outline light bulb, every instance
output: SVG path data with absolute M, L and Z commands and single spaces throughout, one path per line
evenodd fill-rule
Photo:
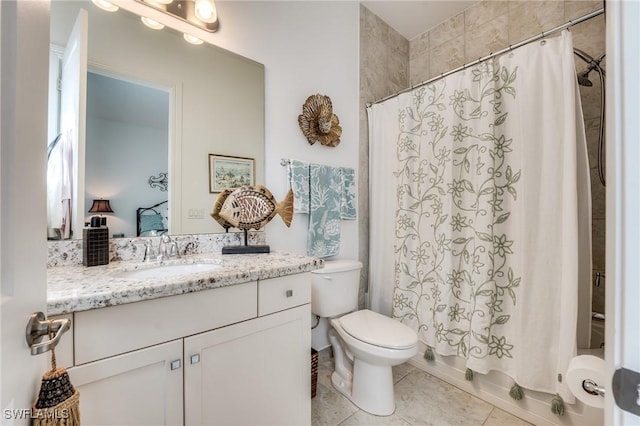
M 141 16 L 141 21 L 148 27 L 155 30 L 160 30 L 164 28 L 164 25 L 152 19 L 148 18 L 144 16 Z
M 216 22 L 217 18 L 217 14 L 215 6 L 212 0 L 196 0 L 195 5 L 195 13 L 198 18 L 204 22 L 208 23 L 212 23 Z
M 186 33 L 184 33 L 183 36 L 186 41 L 190 43 L 195 45 L 199 45 L 203 43 L 203 40 L 200 39 L 196 37 Z
M 105 0 L 92 0 L 92 1 L 95 5 L 101 9 L 106 11 L 113 12 L 118 11 L 119 7 Z

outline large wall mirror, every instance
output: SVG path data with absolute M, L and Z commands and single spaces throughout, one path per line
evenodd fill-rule
M 88 212 L 94 200 L 109 200 L 113 213 L 104 213 L 111 235 L 131 237 L 140 234 L 138 209 L 150 207 L 163 219 L 162 227 L 172 234 L 214 233 L 224 231 L 209 215 L 217 194 L 210 191 L 209 154 L 253 159 L 255 183 L 264 183 L 264 68 L 262 64 L 208 44 L 194 45 L 185 42 L 181 34 L 165 28 L 159 31 L 147 28 L 136 15 L 121 9 L 113 14 L 100 10 L 89 1 L 53 1 L 51 5 L 51 70 L 49 144 L 57 139 L 48 160 L 48 239 L 81 238 L 83 225 L 94 213 Z M 78 70 L 64 61 L 76 50 L 83 62 L 81 43 L 86 43 L 85 69 Z M 73 101 L 67 101 L 59 89 L 72 86 L 65 80 L 75 73 L 80 89 L 71 90 Z M 65 103 L 81 118 L 68 121 Z M 60 220 L 70 223 L 66 232 L 60 230 Z M 86 40 L 72 42 L 76 31 Z M 73 134 L 68 129 L 74 125 L 78 134 Z M 71 197 L 66 206 L 60 198 Z M 72 147 L 73 153 L 65 151 L 63 146 Z M 152 218 L 144 218 L 146 223 L 153 224 Z M 81 29 L 72 30 L 77 21 Z

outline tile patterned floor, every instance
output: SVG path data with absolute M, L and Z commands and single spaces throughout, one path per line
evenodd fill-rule
M 332 387 L 330 376 L 333 370 L 333 359 L 320 361 L 318 372 L 317 395 L 312 401 L 312 426 L 381 425 L 418 426 L 426 425 L 503 426 L 525 426 L 530 424 L 471 395 L 408 364 L 403 364 L 393 369 L 395 388 L 396 410 L 393 415 L 386 417 L 374 416 L 359 409 Z

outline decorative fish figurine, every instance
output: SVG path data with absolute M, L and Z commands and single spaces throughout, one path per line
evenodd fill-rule
M 276 214 L 280 215 L 288 228 L 291 223 L 293 215 L 293 193 L 291 188 L 282 202 L 278 203 L 270 191 L 264 186 L 258 185 L 254 187 L 250 186 L 244 186 L 237 189 L 227 196 L 223 203 L 218 215 L 229 224 L 234 227 L 242 230 L 255 229 L 260 229 L 273 219 Z
M 232 225 L 225 220 L 226 219 L 221 218 L 219 214 L 225 201 L 232 191 L 228 189 L 224 189 L 218 196 L 214 202 L 212 212 L 210 213 L 211 217 L 215 220 L 224 228 L 226 233 Z

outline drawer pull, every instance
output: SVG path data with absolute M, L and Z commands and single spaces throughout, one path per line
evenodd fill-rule
M 171 370 L 175 370 L 180 368 L 181 367 L 181 363 L 180 359 L 172 361 L 171 360 L 170 366 Z
M 196 364 L 200 362 L 200 356 L 199 354 L 195 354 L 191 356 L 190 359 L 191 364 Z
M 293 296 L 293 290 L 290 289 L 286 291 L 286 297 L 288 298 Z

